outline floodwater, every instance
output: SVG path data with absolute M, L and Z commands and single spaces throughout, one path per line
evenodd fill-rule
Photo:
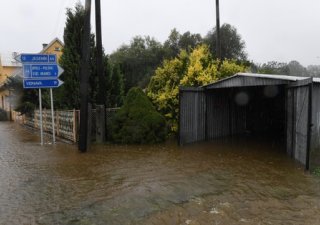
M 82 154 L 78 152 L 76 146 L 62 143 L 40 147 L 38 134 L 32 133 L 12 123 L 0 123 L 0 225 L 30 225 L 34 224 L 121 225 L 131 224 L 164 225 L 205 225 L 260 224 L 315 225 L 320 224 L 320 179 L 310 175 L 298 164 L 286 157 L 279 147 L 271 142 L 237 141 L 224 141 L 192 145 L 180 148 L 174 143 L 152 146 L 117 146 L 113 145 L 93 146 L 88 153 Z

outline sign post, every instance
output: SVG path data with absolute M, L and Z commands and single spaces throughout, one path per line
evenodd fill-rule
M 41 144 L 42 146 L 44 142 L 43 141 L 43 128 L 42 113 L 42 101 L 41 90 L 39 87 L 39 110 L 40 124 L 39 123 L 40 127 L 40 134 Z
M 62 85 L 64 83 L 57 78 L 63 73 L 63 69 L 57 64 L 57 60 L 56 55 L 52 54 L 21 54 L 15 59 L 23 64 L 23 87 L 26 89 L 39 89 L 39 105 L 40 121 L 40 125 L 41 145 L 43 145 L 43 132 L 42 109 L 42 105 L 41 88 L 50 88 L 51 113 L 52 121 L 52 129 L 53 145 L 55 142 L 55 129 L 54 114 L 53 97 L 52 88 L 56 88 Z
M 50 88 L 50 94 L 51 106 L 51 110 L 52 126 L 53 142 L 54 145 L 55 143 L 55 127 L 54 116 L 54 112 L 53 99 L 53 95 L 52 88 Z

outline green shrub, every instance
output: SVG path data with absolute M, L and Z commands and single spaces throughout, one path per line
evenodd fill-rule
M 0 110 L 0 121 L 7 121 L 8 119 L 7 112 L 5 110 L 1 109 Z
M 318 177 L 320 177 L 320 167 L 316 167 L 312 172 L 312 174 Z
M 128 93 L 123 106 L 116 114 L 112 122 L 112 138 L 116 143 L 133 144 L 156 143 L 161 142 L 165 140 L 167 134 L 166 123 L 164 117 L 159 113 L 155 109 L 151 102 L 148 98 L 140 88 L 132 88 Z

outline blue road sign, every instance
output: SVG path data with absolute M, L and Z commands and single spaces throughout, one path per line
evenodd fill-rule
M 45 63 L 57 63 L 56 56 L 57 55 L 51 54 L 21 54 L 15 59 L 18 61 L 24 64 L 28 64 Z
M 24 78 L 37 78 L 50 79 L 59 77 L 63 72 L 63 69 L 59 66 L 55 64 L 24 64 L 23 66 L 23 70 Z
M 23 85 L 25 89 L 38 88 L 56 88 L 62 85 L 64 83 L 61 80 L 57 79 L 24 79 L 23 84 Z

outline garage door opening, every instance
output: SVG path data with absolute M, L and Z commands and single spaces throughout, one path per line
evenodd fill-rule
M 231 77 L 202 87 L 193 88 L 183 87 L 180 88 L 179 97 L 180 104 L 179 111 L 179 144 L 181 145 L 203 141 L 208 141 L 231 137 L 240 137 L 242 136 L 254 138 L 267 139 L 283 146 L 283 151 L 293 158 L 305 165 L 308 170 L 310 154 L 314 155 L 320 148 L 320 144 L 319 140 L 320 134 L 320 110 L 318 106 L 320 91 L 319 81 L 314 78 L 296 77 L 281 75 L 241 74 L 237 74 Z M 313 109 L 313 105 L 318 107 Z
M 207 91 L 206 96 L 207 114 L 208 122 L 206 125 L 207 135 L 206 140 L 212 140 L 218 138 L 230 136 L 235 137 L 244 136 L 253 138 L 266 139 L 271 140 L 278 143 L 285 144 L 286 130 L 286 118 L 285 89 L 284 85 L 277 85 L 279 86 L 269 85 L 271 86 L 250 87 L 228 88 L 216 89 Z

